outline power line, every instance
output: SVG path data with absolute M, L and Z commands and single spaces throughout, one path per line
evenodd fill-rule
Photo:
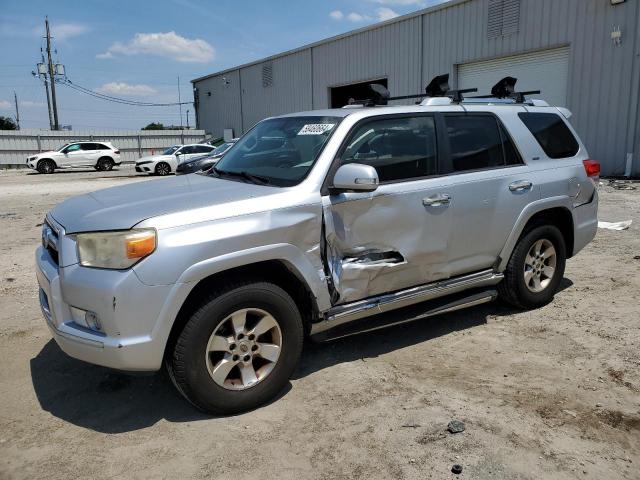
M 171 102 L 167 103 L 143 102 L 116 97 L 91 90 L 85 87 L 83 87 L 75 83 L 68 79 L 56 79 L 56 83 L 63 85 L 81 93 L 103 100 L 132 106 L 151 107 L 166 107 L 180 105 L 187 105 L 191 102 Z

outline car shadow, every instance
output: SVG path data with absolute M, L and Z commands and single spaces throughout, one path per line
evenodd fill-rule
M 216 418 L 199 411 L 182 398 L 173 386 L 167 375 L 162 372 L 151 374 L 134 374 L 116 371 L 82 362 L 66 355 L 51 339 L 30 362 L 31 376 L 36 396 L 42 408 L 58 418 L 75 425 L 102 433 L 120 433 L 133 431 L 149 427 L 163 419 L 172 422 L 188 422 Z M 368 333 L 317 344 L 307 342 L 299 365 L 292 379 L 301 379 L 315 372 L 343 363 L 365 358 L 374 358 L 387 353 L 447 335 L 453 332 L 472 329 L 487 323 L 487 318 L 511 315 L 519 311 L 501 303 L 496 302 L 433 317 Z M 560 285 L 559 291 L 571 287 L 572 282 L 565 278 Z M 291 390 L 291 383 L 272 402 L 278 401 Z

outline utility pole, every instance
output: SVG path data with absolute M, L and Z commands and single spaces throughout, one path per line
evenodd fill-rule
M 183 125 L 182 116 L 181 98 L 180 87 L 180 78 L 178 75 L 178 98 L 180 117 L 180 124 L 181 130 Z
M 55 81 L 54 65 L 52 60 L 51 51 L 51 38 L 48 17 L 45 17 L 46 34 L 47 48 L 48 66 L 49 78 L 51 82 L 51 98 L 53 110 L 53 130 L 59 130 L 59 126 L 57 108 L 56 100 Z
M 189 109 L 187 109 L 186 112 L 186 125 L 187 131 L 190 127 L 189 126 Z
M 17 129 L 20 130 L 20 120 L 18 103 L 17 96 L 17 95 L 14 89 L 14 99 L 16 114 L 16 119 Z
M 51 130 L 55 129 L 54 128 L 51 105 L 49 90 L 49 88 L 46 73 L 43 77 L 44 79 L 44 83 L 47 101 L 48 112 L 50 127 Z

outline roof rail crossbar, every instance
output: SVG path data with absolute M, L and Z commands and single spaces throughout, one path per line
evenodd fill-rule
M 527 101 L 525 96 L 528 95 L 541 94 L 540 90 L 535 90 L 519 92 L 515 92 L 515 85 L 518 79 L 514 77 L 505 77 L 499 81 L 492 87 L 490 95 L 483 95 L 471 97 L 469 98 L 480 99 L 486 98 L 487 99 L 493 98 L 504 99 L 511 99 L 516 103 L 526 103 Z

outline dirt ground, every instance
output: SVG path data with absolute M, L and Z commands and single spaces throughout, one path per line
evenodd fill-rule
M 595 241 L 568 263 L 561 290 L 551 304 L 537 311 L 519 312 L 496 303 L 323 345 L 308 345 L 288 389 L 273 403 L 247 414 L 218 418 L 206 417 L 183 401 L 163 375 L 129 376 L 68 358 L 53 342 L 39 310 L 33 253 L 40 240 L 41 223 L 45 212 L 70 195 L 147 179 L 123 168 L 118 172 L 71 172 L 44 176 L 22 171 L 0 171 L 0 467 L 0 478 L 69 478 L 397 479 L 568 479 L 640 479 L 640 182 L 634 191 L 613 190 L 606 180 L 601 188 L 600 220 L 634 220 L 627 231 L 599 230 Z M 466 431 L 453 435 L 445 430 L 451 419 L 464 420 Z M 450 473 L 453 463 L 464 466 L 460 476 Z

